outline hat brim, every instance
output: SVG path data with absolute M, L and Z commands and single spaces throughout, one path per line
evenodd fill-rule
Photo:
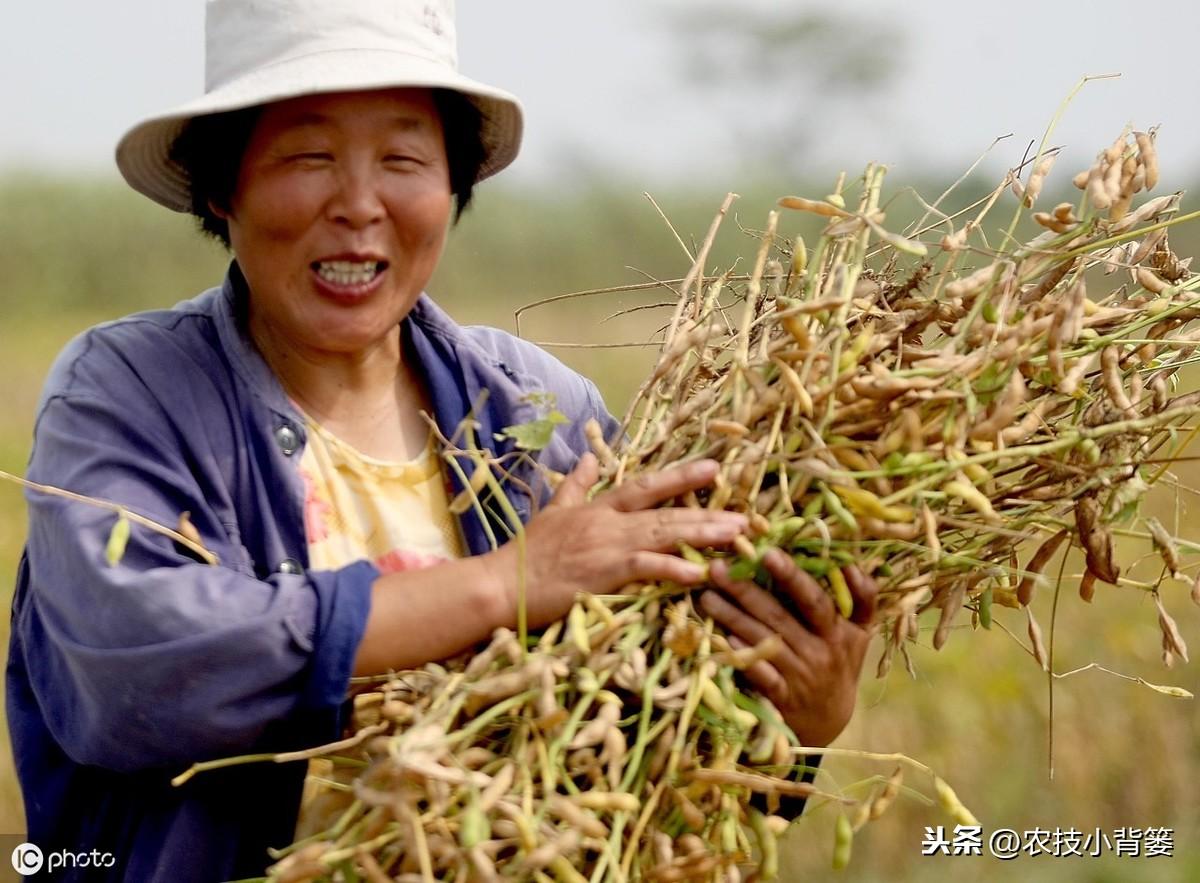
M 310 94 L 403 87 L 447 88 L 465 94 L 480 110 L 483 118 L 481 135 L 485 156 L 476 181 L 493 175 L 511 163 L 519 150 L 523 125 L 521 105 L 513 95 L 447 70 L 445 65 L 407 54 L 380 50 L 328 51 L 299 57 L 259 69 L 212 90 L 199 99 L 150 118 L 131 128 L 120 140 L 115 151 L 118 168 L 131 187 L 164 206 L 183 213 L 191 210 L 190 184 L 186 170 L 170 159 L 171 147 L 187 122 L 196 117 L 236 110 Z

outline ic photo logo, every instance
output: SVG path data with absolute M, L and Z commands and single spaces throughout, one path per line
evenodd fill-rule
M 25 842 L 14 848 L 11 857 L 12 866 L 21 875 L 32 875 L 37 873 L 41 870 L 44 860 L 43 853 L 39 847 L 31 843 Z
M 116 857 L 114 853 L 97 850 L 77 851 L 62 849 L 46 852 L 34 843 L 22 842 L 13 849 L 11 857 L 12 867 L 22 876 L 33 876 L 43 870 L 52 875 L 65 869 L 96 868 L 113 868 L 116 863 Z

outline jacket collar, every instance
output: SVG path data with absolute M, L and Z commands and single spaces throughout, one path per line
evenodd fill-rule
M 251 339 L 248 328 L 248 284 L 235 260 L 230 264 L 221 288 L 217 292 L 211 310 L 221 348 L 246 388 L 276 414 L 285 418 L 303 436 L 304 421 Z

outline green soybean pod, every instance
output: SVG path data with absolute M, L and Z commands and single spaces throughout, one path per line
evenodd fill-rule
M 129 520 L 125 512 L 121 510 L 107 540 L 105 555 L 108 563 L 112 568 L 120 562 L 124 555 L 130 535 L 131 529 Z
M 462 848 L 468 850 L 490 838 L 490 823 L 480 804 L 478 794 L 472 793 L 468 803 L 459 813 L 459 841 Z
M 832 861 L 832 869 L 841 870 L 848 866 L 852 852 L 853 830 L 850 819 L 842 812 L 838 817 L 835 826 L 835 837 Z
M 766 822 L 765 816 L 756 809 L 750 809 L 750 825 L 758 842 L 760 855 L 757 879 L 761 881 L 770 881 L 778 878 L 778 846 L 775 833 L 771 831 Z

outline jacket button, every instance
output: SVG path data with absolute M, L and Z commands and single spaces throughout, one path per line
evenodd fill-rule
M 293 558 L 289 558 L 282 561 L 278 566 L 278 572 L 285 574 L 298 574 L 302 573 L 303 569 L 299 561 Z
M 276 441 L 283 453 L 287 456 L 291 456 L 299 448 L 299 439 L 297 433 L 288 424 L 283 424 L 276 429 L 274 435 Z

